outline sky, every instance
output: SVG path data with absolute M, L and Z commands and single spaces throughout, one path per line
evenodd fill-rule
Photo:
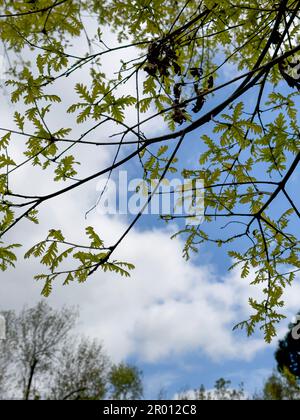
M 197 255 L 187 262 L 182 257 L 183 241 L 179 238 L 171 240 L 170 236 L 179 228 L 175 224 L 163 224 L 157 216 L 143 216 L 117 251 L 116 257 L 125 261 L 132 262 L 136 267 L 129 279 L 121 278 L 114 274 L 98 272 L 82 285 L 74 284 L 65 288 L 58 282 L 47 302 L 57 309 L 65 305 L 79 307 L 81 315 L 77 328 L 78 334 L 83 334 L 103 341 L 104 347 L 115 362 L 126 360 L 138 365 L 144 372 L 145 398 L 156 398 L 162 389 L 166 397 L 173 398 L 178 391 L 193 389 L 203 384 L 209 389 L 220 376 L 231 380 L 234 386 L 244 381 L 248 393 L 260 389 L 265 378 L 273 371 L 276 340 L 270 345 L 266 344 L 259 333 L 248 339 L 243 332 L 232 332 L 234 325 L 249 315 L 248 296 L 259 296 L 260 290 L 249 286 L 250 279 L 241 280 L 238 270 L 226 271 L 231 262 L 224 252 L 207 245 L 201 246 Z M 25 220 L 10 236 L 8 240 L 24 243 L 24 250 L 45 238 L 49 228 L 62 229 L 66 237 L 73 241 L 81 241 L 85 226 L 92 225 L 109 244 L 127 228 L 130 217 L 101 215 L 97 211 L 91 212 L 86 221 L 85 214 L 97 200 L 97 179 L 77 191 L 68 193 L 65 197 L 53 200 L 43 207 L 40 216 L 40 224 L 37 228 Z M 24 261 L 20 250 L 20 259 L 15 269 L 0 274 L 0 310 L 13 309 L 19 310 L 25 305 L 32 305 L 42 299 L 40 294 L 42 286 L 33 280 L 33 276 L 41 271 L 39 265 L 34 259 Z M 25 165 L 12 182 L 17 191 L 36 194 L 56 190 L 48 175 Z M 109 164 L 113 158 L 114 148 L 102 147 L 88 152 L 78 148 L 77 153 L 81 160 L 89 163 L 80 169 L 80 175 L 88 174 Z M 298 280 L 285 293 L 287 320 L 280 325 L 279 337 L 284 335 L 287 325 L 300 307 L 300 284 Z M 188 164 L 196 166 L 201 132 L 188 137 L 178 157 Z M 46 120 L 51 128 L 72 125 L 73 131 L 78 137 L 78 130 L 86 131 L 63 118 L 58 105 L 56 111 Z M 14 128 L 11 116 L 14 110 L 7 97 L 2 97 L 0 126 Z M 136 56 L 134 50 L 116 53 L 103 67 L 104 72 L 111 73 L 117 68 L 120 60 Z M 66 103 L 72 103 L 74 96 L 72 86 L 78 75 L 60 81 L 58 87 Z M 155 121 L 147 125 L 146 132 L 152 136 L 162 134 L 166 129 L 162 121 Z M 13 153 L 20 161 L 23 141 L 20 136 L 14 136 Z M 106 139 L 116 127 L 104 126 L 92 138 Z M 135 112 L 131 110 L 126 114 L 126 123 L 133 124 L 136 118 Z M 222 76 L 226 81 L 235 70 L 231 67 L 226 67 Z M 113 35 L 106 32 L 106 41 L 111 47 L 116 42 Z M 136 160 L 126 167 L 130 174 L 136 173 Z M 133 80 L 125 89 L 126 93 L 134 92 L 135 85 Z M 77 52 L 85 48 L 83 40 L 76 44 Z M 79 76 L 83 81 L 87 76 L 83 71 Z M 292 182 L 296 185 L 297 181 L 296 175 Z

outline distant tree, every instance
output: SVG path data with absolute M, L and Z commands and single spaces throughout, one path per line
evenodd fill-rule
M 9 368 L 11 357 L 11 352 L 10 347 L 7 340 L 0 340 L 0 400 L 4 398 L 5 392 L 7 392 L 9 383 L 8 379 L 9 375 Z M 11 330 L 10 326 L 13 318 L 13 312 L 2 312 L 2 316 L 4 316 L 6 324 L 6 328 L 7 332 Z
M 271 400 L 300 400 L 300 388 L 298 384 L 295 376 L 291 374 L 287 371 L 285 371 L 280 374 L 274 373 L 268 378 L 264 386 L 262 396 L 256 399 Z
M 109 374 L 109 380 L 111 387 L 111 398 L 115 400 L 137 400 L 142 399 L 143 393 L 142 374 L 140 370 L 134 366 L 125 363 L 121 363 L 118 365 L 113 366 Z
M 300 321 L 295 321 L 297 322 L 289 324 L 289 331 L 286 335 L 284 339 L 280 341 L 275 356 L 277 363 L 277 367 L 280 373 L 287 371 L 298 378 L 300 381 L 300 335 L 298 335 L 300 331 Z M 300 315 L 299 311 L 298 316 Z
M 110 362 L 108 358 L 105 354 L 102 347 L 98 342 L 82 338 L 78 345 L 69 346 L 65 346 L 62 350 L 54 377 L 54 383 L 52 388 L 51 399 L 60 400 L 99 400 L 105 397 L 107 389 L 107 376 L 110 366 Z
M 238 389 L 235 389 L 231 388 L 231 381 L 227 381 L 222 378 L 218 380 L 217 380 L 215 384 L 215 389 L 214 394 L 217 400 L 240 400 L 245 399 L 245 394 L 243 386 L 243 384 L 240 385 Z
M 300 388 L 296 377 L 286 370 L 281 373 L 275 372 L 267 379 L 265 383 L 261 394 L 255 395 L 254 399 L 262 400 L 275 401 L 279 401 L 288 400 L 286 401 L 300 400 Z
M 247 399 L 247 397 L 242 384 L 237 389 L 231 388 L 231 381 L 226 380 L 223 378 L 221 378 L 216 381 L 214 388 L 212 390 L 208 390 L 202 385 L 197 389 L 191 392 L 187 391 L 179 394 L 178 399 L 181 400 L 243 400 Z
M 125 399 L 138 399 L 142 397 L 143 391 L 141 373 L 136 367 L 124 364 L 114 366 L 104 351 L 102 345 L 86 338 L 79 338 L 75 336 L 73 331 L 78 314 L 75 310 L 66 308 L 55 310 L 45 303 L 41 302 L 32 308 L 25 309 L 18 315 L 13 311 L 5 313 L 7 328 L 7 339 L 0 342 L 0 399 L 13 399 L 35 400 L 40 399 L 63 400 L 98 400 L 106 398 Z
M 284 339 L 279 341 L 277 349 L 275 353 L 275 357 L 277 364 L 277 372 L 274 372 L 266 381 L 263 388 L 262 395 L 258 395 L 258 399 L 273 400 L 300 400 L 300 335 L 299 337 L 300 327 L 297 315 L 297 320 L 289 325 L 289 330 Z
M 257 395 L 255 399 L 272 400 L 283 400 L 284 391 L 283 388 L 282 380 L 278 373 L 273 373 L 267 380 L 264 385 L 262 395 Z
M 42 396 L 42 385 L 49 380 L 48 378 L 52 370 L 61 349 L 66 343 L 70 332 L 74 326 L 77 314 L 73 310 L 64 308 L 59 311 L 56 311 L 46 304 L 40 301 L 34 308 L 25 309 L 18 315 L 12 312 L 10 314 L 7 333 L 7 339 L 4 343 L 0 344 L 3 348 L 1 352 L 3 361 L 1 366 L 6 365 L 6 375 L 12 391 L 15 397 L 27 400 Z

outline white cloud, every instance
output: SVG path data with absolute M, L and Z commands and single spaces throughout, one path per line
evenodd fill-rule
M 249 360 L 266 347 L 262 339 L 245 337 L 232 331 L 233 324 L 246 318 L 249 310 L 247 301 L 249 296 L 253 291 L 245 280 L 241 280 L 237 272 L 233 272 L 222 278 L 218 278 L 214 273 L 213 267 L 205 264 L 198 266 L 192 262 L 186 263 L 181 257 L 182 244 L 179 240 L 171 241 L 169 230 L 153 230 L 142 231 L 133 230 L 118 251 L 116 257 L 132 262 L 137 266 L 130 279 L 121 278 L 113 274 L 96 273 L 86 284 L 62 287 L 57 283 L 49 302 L 55 306 L 67 305 L 79 305 L 81 309 L 80 331 L 103 340 L 108 351 L 117 360 L 134 355 L 144 361 L 155 362 L 176 355 L 186 354 L 192 352 L 203 353 L 215 361 L 230 359 Z M 32 277 L 39 269 L 35 261 L 28 263 L 21 263 L 17 270 L 3 275 L 0 283 L 1 307 L 19 307 L 26 303 L 32 303 L 38 299 L 41 285 L 33 282 Z M 76 205 L 76 201 L 69 199 L 59 206 L 52 203 L 48 209 L 48 217 L 43 223 L 56 227 L 54 221 L 59 221 L 70 239 L 79 237 L 86 223 L 83 216 L 84 200 Z M 116 238 L 126 227 L 126 222 L 115 218 L 100 217 L 94 214 L 88 222 L 97 228 L 101 235 L 107 238 Z M 292 292 L 288 291 L 288 310 L 297 311 L 297 302 L 294 296 L 298 295 L 300 286 L 295 284 Z M 28 223 L 21 236 L 29 237 L 31 244 L 42 238 L 38 235 L 30 236 L 31 227 Z

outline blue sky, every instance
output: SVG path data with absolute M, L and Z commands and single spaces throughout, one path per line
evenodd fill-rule
M 274 355 L 277 339 L 271 345 L 265 344 L 248 360 L 231 359 L 220 359 L 215 361 L 199 348 L 179 355 L 169 355 L 168 358 L 155 363 L 146 363 L 137 357 L 130 357 L 129 360 L 141 366 L 144 372 L 147 396 L 154 399 L 160 387 L 166 391 L 166 396 L 171 397 L 180 390 L 187 389 L 194 389 L 203 384 L 209 389 L 214 385 L 216 379 L 223 377 L 231 381 L 234 386 L 244 383 L 246 390 L 251 393 L 261 390 L 265 379 L 269 376 L 275 367 Z M 219 248 L 210 244 L 200 245 L 199 253 L 193 259 L 193 264 L 201 268 L 204 264 L 208 264 L 213 268 L 214 274 L 221 279 L 227 275 L 227 269 L 231 265 L 231 261 L 226 252 L 228 247 Z M 211 131 L 212 123 L 189 135 L 188 135 L 178 155 L 179 161 L 179 168 L 187 167 L 197 169 L 199 157 L 204 148 L 200 135 L 206 134 L 215 138 Z M 141 220 L 138 229 L 146 231 L 154 227 L 164 228 L 164 223 L 154 216 L 144 215 Z M 249 111 L 256 104 L 257 88 L 248 94 L 238 101 L 243 100 Z M 297 182 L 299 171 L 297 171 L 288 185 L 288 190 L 298 203 Z M 287 203 L 279 197 L 271 214 L 275 215 L 287 208 Z M 217 236 L 220 224 L 203 225 L 213 236 Z M 203 109 L 203 113 L 217 104 L 219 99 L 217 94 L 217 98 L 210 98 Z M 279 329 L 282 336 L 294 312 L 289 312 L 287 320 L 283 322 Z M 272 122 L 275 115 L 283 110 L 279 110 L 271 116 L 264 113 L 264 123 Z M 128 164 L 128 173 L 136 176 L 137 164 Z M 256 177 L 264 179 L 264 166 L 259 164 Z M 235 332 L 237 350 L 239 346 L 239 337 L 244 336 L 244 332 Z M 275 89 L 279 91 L 288 89 L 284 82 Z M 230 93 L 237 86 L 225 89 L 222 97 Z M 267 96 L 274 89 L 268 84 L 265 91 Z M 249 337 L 249 345 L 255 337 L 262 337 L 259 333 L 254 337 Z M 218 82 L 223 83 L 227 80 L 224 74 Z M 297 229 L 297 224 L 295 220 L 290 227 Z M 246 242 L 241 242 L 236 246 L 243 248 Z M 292 305 L 296 310 L 297 302 Z M 204 311 L 203 318 L 204 323 L 206 315 Z M 249 287 L 249 297 L 251 294 L 251 287 Z M 235 319 L 236 323 L 242 319 Z M 222 347 L 222 341 L 218 344 Z M 278 179 L 275 174 L 274 180 Z M 300 309 L 300 298 L 298 300 Z
M 275 367 L 274 354 L 276 343 L 276 339 L 272 345 L 263 344 L 257 352 L 253 352 L 250 358 L 241 360 L 237 357 L 214 360 L 213 355 L 209 355 L 199 347 L 179 354 L 169 354 L 166 358 L 150 363 L 145 362 L 143 358 L 131 356 L 128 360 L 139 365 L 144 373 L 146 388 L 146 395 L 150 398 L 155 398 L 161 388 L 165 390 L 167 396 L 171 398 L 180 390 L 198 388 L 202 383 L 208 388 L 212 387 L 216 380 L 221 377 L 231 380 L 233 385 L 238 386 L 242 381 L 249 394 L 261 390 L 264 381 Z M 223 282 L 228 273 L 227 269 L 231 265 L 231 261 L 226 252 L 226 247 L 220 249 L 210 244 L 200 246 L 199 252 L 193 259 L 192 264 L 201 269 L 204 265 L 209 264 L 219 282 Z M 202 129 L 188 136 L 178 156 L 181 164 L 197 168 L 198 158 L 203 148 L 199 137 L 204 133 L 208 134 L 207 127 L 203 127 Z M 146 232 L 154 228 L 165 229 L 165 223 L 161 221 L 155 216 L 144 215 L 138 224 L 138 231 Z M 289 313 L 287 321 L 282 323 L 280 334 L 284 332 L 291 317 L 297 306 L 297 302 L 293 302 L 292 309 Z M 204 227 L 213 235 L 217 236 L 220 224 L 212 224 Z M 238 352 L 241 337 L 245 338 L 244 332 L 234 332 L 233 336 L 236 341 L 236 348 Z M 290 194 L 295 194 L 297 190 L 296 184 L 297 174 L 289 185 Z M 128 173 L 136 177 L 136 164 L 128 164 Z M 281 200 L 279 200 L 276 207 L 276 213 L 287 205 L 281 205 Z M 248 338 L 249 346 L 257 337 L 262 338 L 258 333 L 255 337 Z M 252 94 L 245 97 L 245 103 L 251 103 Z M 204 310 L 201 316 L 205 324 L 206 314 Z M 211 108 L 216 100 L 212 100 L 207 106 Z M 259 170 L 258 176 L 264 176 L 263 170 Z M 238 316 L 234 321 L 238 322 L 243 319 Z M 234 323 L 225 326 L 230 330 Z M 243 247 L 245 243 L 238 243 L 238 247 Z M 251 286 L 248 290 L 250 296 L 252 292 Z M 222 348 L 222 340 L 218 345 Z M 177 341 L 181 340 L 180 334 Z M 197 330 L 193 332 L 197 336 Z

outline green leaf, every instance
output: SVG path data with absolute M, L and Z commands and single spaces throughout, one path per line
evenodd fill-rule
M 95 232 L 93 227 L 90 226 L 86 228 L 86 232 L 89 237 L 91 241 L 91 247 L 95 248 L 99 248 L 103 247 L 104 243 L 103 242 L 100 238 Z

